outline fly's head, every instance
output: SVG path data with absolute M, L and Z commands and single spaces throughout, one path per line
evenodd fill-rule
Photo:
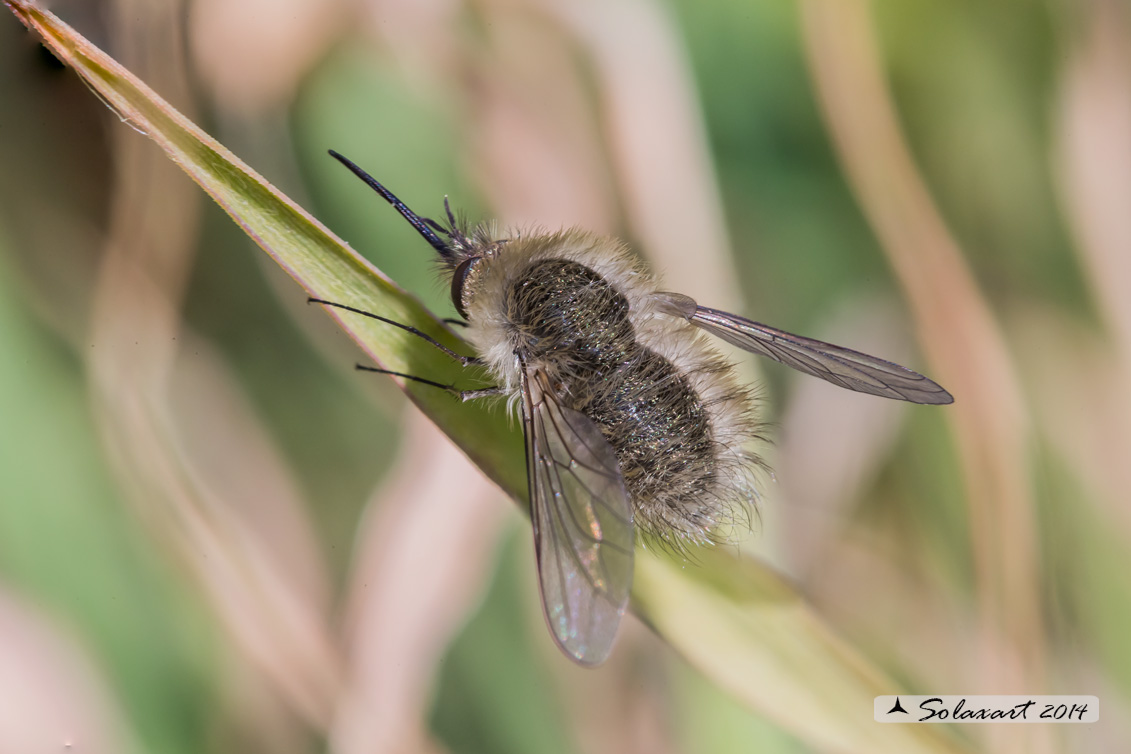
M 498 256 L 508 239 L 495 239 L 495 228 L 490 224 L 480 224 L 467 231 L 465 222 L 454 217 L 445 199 L 445 205 L 451 228 L 445 232 L 450 242 L 451 255 L 442 259 L 443 264 L 451 269 L 451 280 L 450 295 L 457 312 L 467 320 L 470 303 L 476 292 L 482 274 L 492 260 Z

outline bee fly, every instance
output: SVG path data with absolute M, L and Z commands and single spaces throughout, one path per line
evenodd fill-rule
M 311 301 L 369 316 L 413 332 L 465 364 L 481 366 L 497 381 L 494 389 L 464 392 L 420 377 L 369 368 L 449 390 L 466 400 L 494 394 L 520 398 L 536 558 L 544 613 L 556 643 L 573 661 L 593 666 L 606 660 L 630 595 L 636 529 L 648 540 L 676 547 L 711 541 L 717 526 L 740 515 L 754 495 L 749 475 L 759 459 L 743 448 L 757 434 L 749 389 L 736 382 L 732 367 L 711 350 L 699 331 L 706 331 L 734 345 L 853 391 L 925 404 L 951 404 L 953 396 L 933 381 L 900 365 L 842 347 L 787 333 L 729 313 L 702 306 L 688 296 L 664 291 L 621 242 L 577 230 L 496 238 L 488 225 L 471 226 L 456 219 L 445 199 L 448 227 L 418 215 L 354 163 L 333 151 L 329 152 L 389 202 L 436 251 L 451 284 L 451 297 L 478 357 L 460 356 L 413 328 L 342 304 L 315 299 Z

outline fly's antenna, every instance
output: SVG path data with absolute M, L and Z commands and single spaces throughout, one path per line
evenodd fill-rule
M 436 230 L 450 236 L 450 231 L 429 218 L 421 218 L 411 210 L 389 190 L 352 161 L 333 150 L 329 150 L 329 154 L 348 168 L 358 177 L 387 201 L 414 227 L 443 258 L 450 259 L 452 255 L 452 248 L 437 235 Z M 452 213 L 448 210 L 449 218 Z

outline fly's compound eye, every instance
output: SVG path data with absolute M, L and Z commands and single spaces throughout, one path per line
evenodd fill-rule
M 454 271 L 451 283 L 451 297 L 456 310 L 464 319 L 468 318 L 466 307 L 469 298 L 467 287 L 469 280 L 474 277 L 476 265 L 481 261 L 483 257 L 472 257 L 462 262 Z

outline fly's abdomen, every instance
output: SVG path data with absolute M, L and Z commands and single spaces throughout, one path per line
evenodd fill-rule
M 616 453 L 627 488 L 633 499 L 638 524 L 644 532 L 663 539 L 670 539 L 672 530 L 686 538 L 702 540 L 719 519 L 718 447 L 712 435 L 711 418 L 700 396 L 669 360 L 638 344 L 625 367 L 591 393 L 591 399 L 581 410 L 597 422 Z

